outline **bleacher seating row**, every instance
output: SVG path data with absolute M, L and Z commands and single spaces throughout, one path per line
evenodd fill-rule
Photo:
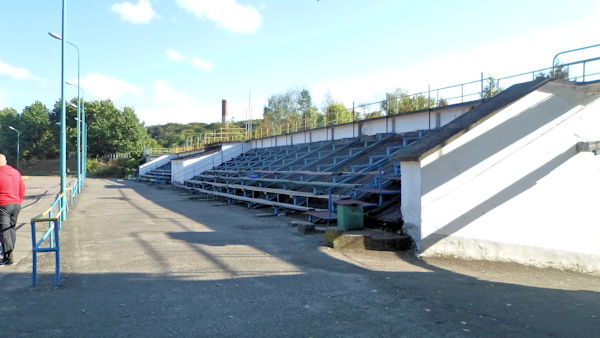
M 156 184 L 170 184 L 172 175 L 171 172 L 171 164 L 170 162 L 151 170 L 145 174 L 139 175 L 138 179 L 144 182 Z
M 386 197 L 399 195 L 400 176 L 398 168 L 388 161 L 391 154 L 401 149 L 422 136 L 422 132 L 405 135 L 395 135 L 385 134 L 359 139 L 351 139 L 258 149 L 254 149 L 208 172 L 198 175 L 191 180 L 186 181 L 185 186 L 202 189 L 202 193 L 209 195 L 236 199 L 236 196 L 253 199 L 246 201 L 249 207 L 256 205 L 269 205 L 273 202 L 279 203 L 278 207 L 305 212 L 309 217 L 328 221 L 335 220 L 335 201 L 342 199 L 353 199 L 382 206 Z M 299 199 L 299 192 L 307 192 L 313 194 L 303 199 Z M 277 189 L 275 194 L 271 189 Z
M 389 160 L 391 155 L 423 136 L 423 131 L 403 134 L 383 134 L 330 141 L 323 141 L 303 144 L 253 149 L 210 170 L 200 173 L 177 187 L 192 193 L 197 193 L 238 203 L 244 203 L 249 207 L 273 207 L 276 213 L 283 208 L 295 212 L 305 212 L 310 220 L 335 221 L 336 203 L 342 200 L 378 207 L 400 195 L 401 177 L 398 166 Z M 159 183 L 171 182 L 170 164 L 155 169 L 139 178 L 148 182 Z

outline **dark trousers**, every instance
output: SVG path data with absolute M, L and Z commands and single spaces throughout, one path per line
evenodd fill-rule
M 16 227 L 17 218 L 21 208 L 21 204 L 12 204 L 8 205 L 0 206 L 0 225 L 1 229 L 0 234 L 0 240 L 2 244 L 3 255 L 5 260 L 11 257 L 11 254 L 14 248 L 16 239 L 16 232 L 15 225 Z

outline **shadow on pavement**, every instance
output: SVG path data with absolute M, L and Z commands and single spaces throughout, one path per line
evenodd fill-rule
M 492 276 L 502 282 L 456 272 L 414 257 L 407 253 L 345 253 L 323 248 L 321 235 L 300 235 L 286 225 L 286 218 L 260 218 L 253 215 L 255 211 L 239 206 L 214 206 L 215 203 L 194 201 L 179 193 L 132 182 L 102 180 L 104 186 L 93 192 L 95 200 L 127 204 L 124 210 L 155 220 L 153 225 L 122 224 L 115 228 L 108 222 L 101 225 L 90 221 L 80 227 L 104 227 L 108 230 L 129 226 L 140 230 L 118 239 L 121 246 L 140 245 L 145 260 L 151 254 L 153 264 L 162 267 L 151 273 L 119 272 L 110 271 L 93 273 L 65 272 L 62 287 L 52 289 L 51 273 L 42 273 L 38 287 L 16 287 L 31 275 L 17 273 L 3 283 L 1 312 L 6 331 L 18 336 L 128 336 L 145 334 L 151 336 L 373 336 L 461 336 L 467 334 L 483 336 L 592 336 L 600 327 L 600 284 L 598 277 L 530 268 L 519 272 L 541 280 L 532 282 L 549 287 L 525 286 L 511 281 L 511 272 L 506 265 L 481 265 L 494 270 Z M 75 223 L 67 223 L 69 252 L 81 254 L 88 243 L 74 234 Z M 590 291 L 560 289 L 560 284 L 573 281 L 581 283 L 591 282 Z M 124 269 L 139 270 L 134 258 L 94 253 L 112 259 L 133 262 Z M 543 279 L 549 276 L 560 276 L 555 287 Z M 118 223 L 119 212 L 115 208 L 112 223 Z M 108 197 L 107 187 L 119 192 Z M 153 239 L 165 237 L 168 241 L 160 242 Z M 100 265 L 113 263 L 98 259 Z M 102 239 L 88 238 L 91 243 Z

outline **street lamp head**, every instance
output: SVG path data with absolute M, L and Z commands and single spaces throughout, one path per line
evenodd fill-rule
M 48 33 L 49 35 L 54 38 L 59 40 L 63 40 L 62 36 L 55 33 L 49 32 Z M 78 53 L 78 58 L 79 56 L 79 47 L 71 42 L 67 40 L 63 41 L 68 44 L 69 44 L 77 49 Z
M 48 32 L 49 35 L 54 38 L 60 40 L 62 40 L 62 37 L 61 36 L 57 34 L 52 32 Z
M 9 128 L 10 129 L 18 133 L 20 133 L 20 131 L 19 131 L 15 128 L 12 126 L 8 126 Z
M 78 106 L 72 103 L 72 102 L 70 103 L 69 104 L 69 105 L 75 108 L 78 108 Z
M 74 87 L 78 87 L 78 85 L 73 83 L 69 81 L 65 81 L 66 84 Z

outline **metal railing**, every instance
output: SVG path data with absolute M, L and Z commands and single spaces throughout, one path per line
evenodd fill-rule
M 220 128 L 219 130 L 203 134 L 190 137 L 187 138 L 185 145 L 179 147 L 163 148 L 151 148 L 145 149 L 144 154 L 147 155 L 160 155 L 172 153 L 178 153 L 204 149 L 205 145 L 217 143 L 228 142 L 244 141 L 248 140 L 250 135 L 245 128 Z
M 147 155 L 161 155 L 174 153 L 178 153 L 203 149 L 204 144 L 199 144 L 201 145 L 192 145 L 176 147 L 166 148 L 148 148 L 144 150 L 144 154 Z
M 204 144 L 210 144 L 222 142 L 247 141 L 248 135 L 246 128 L 220 128 L 220 130 L 209 133 L 204 134 Z
M 70 187 L 65 190 L 66 197 L 63 193 L 59 194 L 49 208 L 39 215 L 32 218 L 30 222 L 31 226 L 32 248 L 32 285 L 37 285 L 38 274 L 37 273 L 37 254 L 47 252 L 55 252 L 55 263 L 54 284 L 55 288 L 60 286 L 60 250 L 59 231 L 62 227 L 62 222 L 66 220 L 69 204 L 73 204 L 80 193 L 82 185 L 77 181 Z M 36 226 L 40 223 L 48 223 L 48 228 L 38 241 L 36 237 Z
M 558 65 L 554 64 L 556 59 L 556 55 L 552 66 L 522 73 L 496 78 L 492 76 L 484 77 L 483 72 L 479 79 L 462 83 L 409 94 L 403 93 L 392 93 L 387 95 L 385 100 L 361 104 L 345 109 L 309 117 L 298 114 L 294 117 L 275 125 L 263 120 L 263 125 L 249 132 L 242 128 L 236 128 L 243 130 L 235 133 L 237 138 L 233 138 L 225 132 L 217 132 L 191 137 L 197 142 L 191 146 L 196 148 L 190 149 L 188 140 L 185 147 L 150 149 L 153 154 L 173 153 L 198 149 L 202 149 L 203 145 L 212 142 L 243 141 L 291 133 L 310 129 L 335 126 L 341 124 L 361 121 L 384 116 L 391 116 L 421 110 L 433 109 L 449 105 L 480 101 L 495 96 L 505 88 L 516 84 L 534 80 L 539 77 L 555 77 L 557 66 L 568 75 L 565 79 L 577 82 L 586 82 L 600 80 L 600 57 L 591 58 Z M 598 46 L 600 44 L 568 51 L 562 52 L 557 55 Z
M 105 161 L 113 159 L 127 159 L 131 158 L 131 153 L 114 153 L 110 154 L 105 154 L 100 157 L 101 159 L 101 160 Z

